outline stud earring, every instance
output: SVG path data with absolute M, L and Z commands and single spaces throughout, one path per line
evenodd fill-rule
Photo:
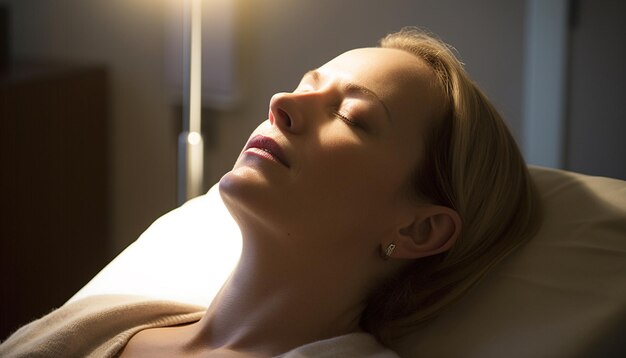
M 390 258 L 396 246 L 394 243 L 390 243 L 386 248 L 383 253 L 383 258 L 386 260 Z

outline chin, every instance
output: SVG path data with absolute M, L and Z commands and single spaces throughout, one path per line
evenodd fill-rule
M 266 176 L 255 168 L 246 166 L 234 168 L 230 171 L 223 175 L 219 182 L 219 189 L 222 196 L 231 195 L 238 196 L 245 195 L 243 196 L 251 195 L 255 192 L 266 192 L 272 189 L 272 185 Z
M 230 171 L 223 175 L 219 182 L 218 186 L 221 197 L 228 208 L 240 202 L 245 202 L 247 198 L 254 195 L 254 192 L 263 191 L 263 187 L 267 187 L 266 181 L 261 178 L 252 171 L 247 168 L 238 168 Z
M 284 237 L 285 233 L 296 233 L 310 221 L 310 217 L 299 215 L 303 213 L 301 209 L 302 198 L 298 195 L 296 188 L 282 182 L 277 182 L 267 178 L 262 172 L 249 167 L 240 167 L 225 174 L 219 182 L 219 190 L 224 204 L 241 229 L 242 233 L 255 231 L 268 233 L 272 237 L 292 238 Z
M 262 174 L 252 168 L 245 167 L 234 169 L 227 173 L 220 179 L 218 188 L 223 201 L 226 207 L 240 226 L 245 222 L 252 220 L 260 220 L 267 221 L 271 215 L 278 207 L 277 202 L 278 198 L 283 197 L 280 192 L 280 187 L 276 185 L 272 185 Z

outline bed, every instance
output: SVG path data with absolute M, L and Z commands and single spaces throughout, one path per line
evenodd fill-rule
M 538 234 L 527 244 L 503 262 L 466 296 L 435 320 L 393 343 L 393 347 L 402 357 L 617 357 L 626 356 L 626 182 L 610 178 L 596 177 L 560 170 L 531 167 L 531 173 L 540 191 L 545 211 L 544 223 Z M 142 235 L 71 298 L 69 302 L 97 294 L 132 294 L 207 306 L 237 262 L 241 246 L 239 230 L 222 203 L 217 186 L 213 186 L 206 194 L 191 200 L 155 221 Z

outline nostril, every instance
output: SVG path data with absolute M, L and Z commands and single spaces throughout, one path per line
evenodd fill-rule
M 291 128 L 292 126 L 292 121 L 288 113 L 285 111 L 281 109 L 278 109 L 278 113 L 280 118 L 286 126 L 287 128 Z

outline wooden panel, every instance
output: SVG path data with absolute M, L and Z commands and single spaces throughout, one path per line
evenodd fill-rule
M 108 210 L 107 184 L 107 115 L 105 70 L 101 68 L 82 68 L 31 64 L 17 67 L 2 75 L 0 83 L 0 187 L 2 192 L 0 223 L 0 267 L 3 280 L 0 296 L 0 337 L 4 338 L 16 328 L 62 304 L 107 263 Z

